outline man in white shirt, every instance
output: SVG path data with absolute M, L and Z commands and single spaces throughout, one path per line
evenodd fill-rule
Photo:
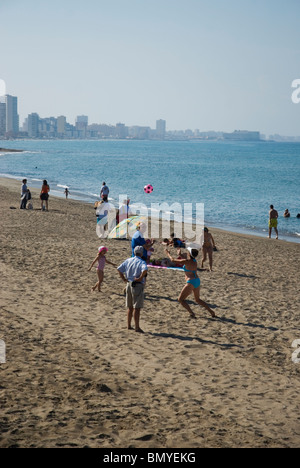
M 127 316 L 127 321 L 128 329 L 132 329 L 131 324 L 133 316 L 135 325 L 135 332 L 144 333 L 139 324 L 140 318 L 140 310 L 143 306 L 144 302 L 144 292 L 145 278 L 148 270 L 146 262 L 142 260 L 143 250 L 143 246 L 137 246 L 134 250 L 134 256 L 127 259 L 117 268 L 120 276 L 123 281 L 127 283 L 126 290 L 126 305 L 128 309 Z

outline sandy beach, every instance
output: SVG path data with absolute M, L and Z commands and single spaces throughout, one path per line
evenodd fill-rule
M 292 361 L 292 342 L 300 338 L 299 315 L 299 271 L 300 245 L 277 240 L 212 230 L 218 249 L 214 254 L 214 272 L 201 271 L 201 298 L 211 305 L 217 316 L 215 320 L 191 299 L 189 303 L 198 318 L 192 321 L 176 299 L 185 283 L 182 271 L 149 269 L 145 305 L 141 313 L 143 335 L 127 329 L 124 286 L 114 266 L 106 265 L 102 293 L 89 292 L 96 279 L 96 271 L 87 272 L 100 244 L 108 246 L 107 258 L 118 265 L 131 254 L 129 241 L 97 239 L 94 205 L 52 197 L 50 192 L 49 212 L 41 212 L 37 190 L 32 190 L 34 210 L 19 210 L 21 182 L 0 178 L 1 231 L 1 258 L 0 339 L 6 343 L 6 363 L 0 365 L 0 447 L 56 447 L 155 448 L 300 447 L 300 400 L 299 391 L 300 365 Z M 160 246 L 155 248 L 156 255 L 163 252 Z

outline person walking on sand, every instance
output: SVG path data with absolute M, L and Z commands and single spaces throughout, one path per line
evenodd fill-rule
M 209 260 L 210 271 L 212 271 L 213 257 L 213 250 L 216 249 L 215 243 L 212 235 L 209 231 L 207 227 L 204 227 L 204 238 L 202 246 L 202 257 L 201 268 L 203 268 L 203 265 L 206 260 L 208 254 Z
M 43 183 L 40 194 L 41 204 L 41 210 L 44 211 L 44 200 L 45 202 L 46 211 L 48 211 L 48 204 L 49 194 L 50 188 L 48 183 L 47 180 L 43 180 Z
M 278 212 L 275 210 L 273 205 L 270 205 L 269 218 L 269 238 L 271 238 L 272 227 L 273 228 L 274 228 L 276 235 L 276 239 L 278 239 L 278 231 L 277 227 L 278 223 Z
M 97 272 L 98 280 L 96 284 L 92 287 L 91 291 L 95 291 L 97 288 L 99 293 L 101 290 L 101 285 L 103 281 L 104 277 L 104 268 L 106 263 L 107 263 L 115 267 L 118 266 L 108 260 L 107 259 L 105 255 L 108 251 L 107 247 L 103 246 L 99 246 L 98 253 L 96 257 L 93 261 L 88 270 L 89 271 L 91 271 L 92 267 L 98 262 L 97 267 Z
M 144 333 L 140 326 L 140 311 L 144 304 L 144 291 L 145 279 L 148 269 L 146 262 L 142 260 L 143 250 L 144 250 L 142 246 L 137 246 L 134 250 L 134 257 L 131 257 L 125 260 L 117 269 L 122 280 L 127 283 L 126 290 L 127 323 L 128 329 L 132 329 L 131 323 L 133 317 L 135 325 L 135 332 Z
M 196 317 L 186 300 L 189 295 L 193 293 L 196 301 L 199 305 L 203 307 L 208 311 L 209 311 L 212 317 L 215 317 L 215 313 L 204 301 L 200 299 L 200 279 L 197 274 L 197 263 L 196 258 L 198 254 L 198 250 L 187 247 L 187 259 L 174 259 L 171 255 L 168 249 L 165 250 L 171 261 L 175 262 L 179 265 L 183 266 L 185 274 L 186 283 L 182 290 L 178 299 L 179 303 L 189 312 L 191 318 L 196 318 Z

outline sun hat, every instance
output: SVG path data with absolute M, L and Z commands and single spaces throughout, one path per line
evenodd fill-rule
M 107 252 L 108 251 L 107 247 L 103 246 L 100 246 L 98 250 L 99 253 L 103 251 Z
M 197 251 L 199 250 L 191 247 L 187 247 L 187 249 L 193 259 L 194 258 L 198 255 L 199 252 Z M 196 252 L 198 253 L 195 254 L 195 252 Z M 193 253 L 194 250 L 194 254 Z

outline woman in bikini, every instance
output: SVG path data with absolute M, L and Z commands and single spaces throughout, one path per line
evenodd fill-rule
M 198 249 L 187 248 L 187 259 L 174 259 L 166 248 L 166 252 L 170 259 L 183 266 L 185 273 L 186 284 L 184 286 L 178 299 L 179 303 L 187 310 L 192 318 L 196 318 L 194 313 L 186 301 L 187 297 L 193 292 L 194 293 L 194 297 L 197 303 L 208 311 L 209 311 L 212 317 L 215 317 L 215 313 L 204 301 L 200 299 L 200 280 L 197 274 L 197 263 L 196 258 L 198 254 Z
M 212 271 L 213 259 L 213 250 L 216 249 L 215 243 L 212 235 L 209 231 L 207 227 L 204 227 L 204 240 L 202 246 L 202 259 L 201 268 L 203 268 L 203 265 L 206 260 L 208 254 L 209 259 L 210 271 Z

